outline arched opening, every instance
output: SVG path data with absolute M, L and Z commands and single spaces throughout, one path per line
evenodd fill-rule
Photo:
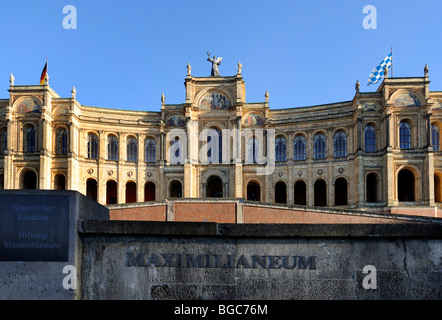
M 182 191 L 182 185 L 180 181 L 173 181 L 170 185 L 170 197 L 176 198 L 180 198 L 183 196 Z
M 117 182 L 113 180 L 109 180 L 106 184 L 106 204 L 117 204 L 117 195 L 118 193 Z
M 275 203 L 287 203 L 287 190 L 286 183 L 282 181 L 279 182 L 275 184 Z
M 287 147 L 287 143 L 285 138 L 283 137 L 277 137 L 275 141 L 275 161 L 279 162 L 282 161 L 286 161 L 287 159 L 287 151 L 286 153 Z
M 411 124 L 406 120 L 404 120 L 400 122 L 399 127 L 399 135 L 400 145 L 400 149 L 411 149 L 411 128 L 412 130 Z
M 138 143 L 136 138 L 132 137 L 131 137 L 127 139 L 127 161 L 134 162 L 136 162 L 138 159 Z
M 36 140 L 37 142 L 36 135 L 36 130 L 34 126 L 32 125 L 27 125 L 25 128 L 25 132 L 24 151 L 27 152 L 35 152 L 36 150 Z
M 66 180 L 64 175 L 62 174 L 57 174 L 54 179 L 54 189 L 57 190 L 66 190 Z
M 135 182 L 131 181 L 126 183 L 126 203 L 132 203 L 137 202 L 137 186 Z
M 247 200 L 254 201 L 260 201 L 260 186 L 258 183 L 254 182 L 249 182 L 249 184 L 247 186 Z
M 406 169 L 403 169 L 399 172 L 397 181 L 398 187 L 398 200 L 401 202 L 410 202 L 415 201 L 415 179 L 414 175 L 411 171 Z
M 110 160 L 117 161 L 118 159 L 118 150 L 119 144 L 118 140 L 116 136 L 110 135 L 107 140 L 107 159 Z
M 56 135 L 56 153 L 59 155 L 66 155 L 68 152 L 68 133 L 67 129 L 63 128 L 61 128 L 57 130 Z
M 222 181 L 219 177 L 215 176 L 213 176 L 208 179 L 207 184 L 206 195 L 207 197 L 218 198 L 223 197 L 223 185 Z
M 97 181 L 93 179 L 89 179 L 86 183 L 86 196 L 96 201 L 97 201 L 97 192 L 98 186 Z
M 366 182 L 366 201 L 369 203 L 373 203 L 378 202 L 378 180 L 376 174 L 372 173 L 371 173 L 367 175 Z
M 294 186 L 294 204 L 297 205 L 306 205 L 307 201 L 306 193 L 307 187 L 306 189 L 306 184 L 304 181 L 300 180 L 296 182 Z
M 442 189 L 442 185 L 441 187 L 442 180 L 440 176 L 440 174 L 436 173 L 434 175 L 434 198 L 436 203 L 441 203 L 442 201 L 442 193 L 441 195 Z
M 317 206 L 326 206 L 327 204 L 327 186 L 325 181 L 321 179 L 320 179 L 315 182 L 314 187 L 314 205 Z
M 29 190 L 36 190 L 37 188 L 37 176 L 35 172 L 31 170 L 26 170 L 26 171 L 22 173 L 22 179 L 21 177 L 22 184 L 22 188 L 20 189 Z
M 364 140 L 365 144 L 365 152 L 375 152 L 376 150 L 376 131 L 374 126 L 372 125 L 367 125 L 364 130 L 365 132 L 365 136 Z
M 144 201 L 155 201 L 156 199 L 156 187 L 154 183 L 152 182 L 146 182 L 144 192 Z
M 346 179 L 344 178 L 337 178 L 335 182 L 335 206 L 340 206 L 349 204 L 348 203 L 348 184 Z
M 207 159 L 208 163 L 222 163 L 222 134 L 221 130 L 215 127 L 211 127 L 209 131 L 207 138 Z
M 90 159 L 98 159 L 99 151 L 99 142 L 98 137 L 94 134 L 89 134 L 87 140 L 87 158 Z
M 4 190 L 4 174 L 0 174 L 0 190 Z

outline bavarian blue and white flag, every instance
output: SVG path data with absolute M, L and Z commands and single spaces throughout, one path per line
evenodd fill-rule
M 372 72 L 369 77 L 368 81 L 368 85 L 371 85 L 376 83 L 384 76 L 384 72 L 385 68 L 390 68 L 392 64 L 392 52 L 390 52 L 386 58 L 376 67 L 372 70 Z

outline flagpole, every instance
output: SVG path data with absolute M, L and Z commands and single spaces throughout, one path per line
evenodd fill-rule
M 391 76 L 393 79 L 393 50 L 391 46 Z

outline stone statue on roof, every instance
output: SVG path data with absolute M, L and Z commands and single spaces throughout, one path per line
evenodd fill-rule
M 221 63 L 222 57 L 219 57 L 213 56 L 213 58 L 210 58 L 210 52 L 207 52 L 208 58 L 207 60 L 212 63 L 212 67 L 211 76 L 220 76 L 219 70 L 218 66 L 222 64 Z

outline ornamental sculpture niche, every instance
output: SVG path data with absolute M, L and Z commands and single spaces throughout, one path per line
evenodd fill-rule
M 258 114 L 254 113 L 250 113 L 247 117 L 244 122 L 244 125 L 249 126 L 262 126 L 264 123 L 264 119 Z
M 396 107 L 420 107 L 421 105 L 420 101 L 417 97 L 417 96 L 411 93 L 404 93 L 406 94 L 401 94 L 401 95 L 394 99 L 393 104 Z
M 166 122 L 166 126 L 171 127 L 184 127 L 186 124 L 186 122 L 184 118 L 180 116 L 176 115 L 172 115 L 171 118 L 170 116 Z
M 24 99 L 17 107 L 16 110 L 17 113 L 40 113 L 41 107 L 37 101 L 31 98 L 26 98 L 28 99 Z
M 379 111 L 380 109 L 379 105 L 375 103 L 371 102 L 369 102 L 364 104 L 363 105 L 363 110 L 366 111 Z
M 230 102 L 228 98 L 224 95 L 220 93 L 214 92 L 209 92 L 204 95 L 201 100 L 199 104 L 199 108 L 202 110 L 222 110 L 226 109 L 230 107 Z

